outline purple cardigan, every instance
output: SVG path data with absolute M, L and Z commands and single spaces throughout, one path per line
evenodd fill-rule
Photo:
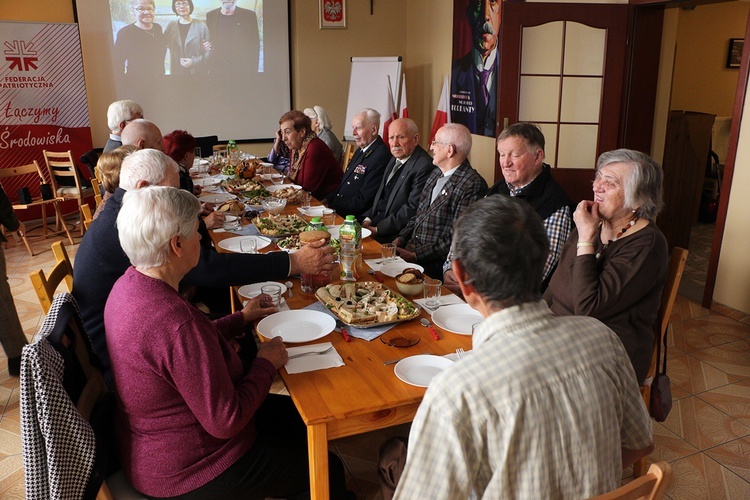
M 256 437 L 254 414 L 266 397 L 276 371 L 268 360 L 257 358 L 244 376 L 240 358 L 224 338 L 243 333 L 243 317 L 239 312 L 212 322 L 186 301 L 165 282 L 145 276 L 131 266 L 112 288 L 104 313 L 107 345 L 118 390 L 117 430 L 122 464 L 126 475 L 136 489 L 147 495 L 160 497 L 181 495 L 206 484 L 227 469 L 251 447 Z

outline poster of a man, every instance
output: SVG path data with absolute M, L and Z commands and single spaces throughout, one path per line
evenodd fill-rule
M 474 134 L 494 137 L 496 133 L 497 107 L 497 91 L 499 64 L 499 54 L 498 50 L 501 15 L 501 0 L 455 0 L 454 22 L 453 58 L 450 101 L 451 121 L 465 125 Z

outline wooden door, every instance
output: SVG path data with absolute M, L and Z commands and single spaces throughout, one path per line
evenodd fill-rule
M 617 148 L 627 51 L 628 5 L 612 5 L 504 2 L 503 7 L 498 117 L 502 127 L 520 121 L 530 121 L 540 125 L 546 137 L 546 162 L 552 166 L 552 173 L 574 202 L 591 198 L 591 186 L 597 157 L 602 152 Z M 496 161 L 495 175 L 497 179 L 502 177 L 501 169 Z

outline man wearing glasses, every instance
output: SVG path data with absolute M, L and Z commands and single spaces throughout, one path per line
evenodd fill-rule
M 131 0 L 130 4 L 132 13 L 135 18 L 135 22 L 124 27 L 118 32 L 114 47 L 117 71 L 122 71 L 129 77 L 153 77 L 165 74 L 166 39 L 161 26 L 155 22 L 155 4 L 153 0 Z
M 448 123 L 438 130 L 430 148 L 433 153 L 433 164 L 439 168 L 433 170 L 425 183 L 416 214 L 393 241 L 396 245 L 398 254 L 406 261 L 418 263 L 424 267 L 426 273 L 433 277 L 442 277 L 442 265 L 448 255 L 453 233 L 453 223 L 464 210 L 475 201 L 484 196 L 487 189 L 487 183 L 482 177 L 470 164 L 467 159 L 472 143 L 471 134 L 465 126 L 453 123 Z

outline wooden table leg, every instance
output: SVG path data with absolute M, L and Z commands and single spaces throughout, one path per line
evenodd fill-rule
M 308 443 L 309 469 L 311 489 L 311 500 L 321 500 L 328 499 L 330 495 L 329 489 L 328 458 L 328 446 L 327 429 L 325 424 L 317 424 L 308 426 Z

